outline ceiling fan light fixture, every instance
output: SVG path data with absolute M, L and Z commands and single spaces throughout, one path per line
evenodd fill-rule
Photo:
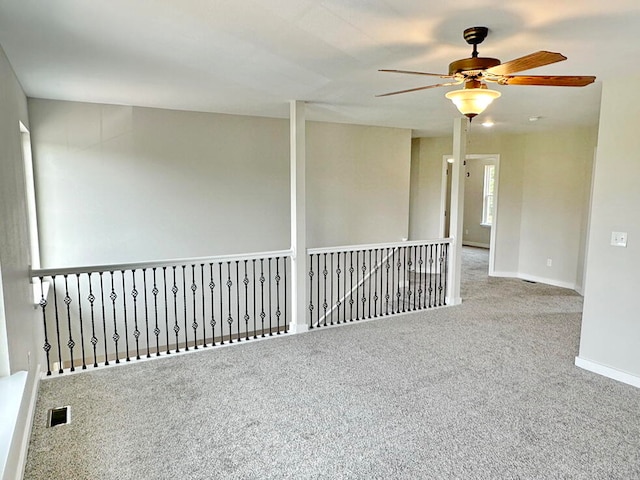
M 497 98 L 501 96 L 500 92 L 488 89 L 485 84 L 482 88 L 466 88 L 449 92 L 444 96 L 451 100 L 461 113 L 471 119 L 482 112 Z

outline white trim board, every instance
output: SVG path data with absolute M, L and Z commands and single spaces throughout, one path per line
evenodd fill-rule
M 511 278 L 515 278 L 527 281 L 545 284 L 562 288 L 565 288 L 577 291 L 577 286 L 575 283 L 559 281 L 559 280 L 552 279 L 534 276 L 517 272 L 509 272 L 495 271 L 489 274 L 489 276 L 498 277 Z
M 31 433 L 40 379 L 40 364 L 38 364 L 34 372 L 30 374 L 26 371 L 20 371 L 11 376 L 0 379 L 3 395 L 0 401 L 3 407 L 0 411 L 0 427 L 0 448 L 1 452 L 0 465 L 0 477 L 4 479 L 21 479 L 23 475 Z M 21 425 L 21 411 L 25 416 L 24 425 Z M 19 426 L 22 430 L 16 430 Z
M 640 389 L 640 377 L 597 363 L 577 356 L 575 359 L 575 365 L 580 368 L 635 387 Z

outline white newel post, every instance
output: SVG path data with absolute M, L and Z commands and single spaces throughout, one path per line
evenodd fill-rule
M 292 293 L 291 297 L 292 305 L 292 318 L 290 324 L 290 333 L 300 333 L 308 330 L 308 325 L 306 321 L 307 305 L 305 294 L 306 290 L 306 209 L 305 205 L 306 195 L 305 173 L 306 169 L 306 136 L 305 103 L 301 101 L 290 101 L 290 182 L 291 226 L 291 245 L 293 253 L 292 260 Z
M 462 244 L 464 209 L 465 168 L 467 132 L 468 121 L 466 117 L 459 117 L 454 120 L 453 141 L 453 157 L 451 187 L 450 226 L 450 236 L 453 240 L 449 251 L 448 290 L 447 305 L 456 305 L 461 303 L 460 287 L 462 264 Z

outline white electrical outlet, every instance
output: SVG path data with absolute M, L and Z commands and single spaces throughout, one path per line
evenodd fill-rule
M 625 232 L 612 232 L 611 239 L 611 246 L 626 247 L 627 245 L 627 233 Z
M 552 267 L 552 260 L 551 258 L 547 258 L 547 262 L 546 263 L 547 267 Z

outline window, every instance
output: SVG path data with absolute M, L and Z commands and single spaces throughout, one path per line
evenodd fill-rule
M 495 165 L 491 164 L 487 164 L 484 168 L 483 206 L 481 225 L 489 226 L 493 225 L 495 205 L 494 197 L 495 187 Z

